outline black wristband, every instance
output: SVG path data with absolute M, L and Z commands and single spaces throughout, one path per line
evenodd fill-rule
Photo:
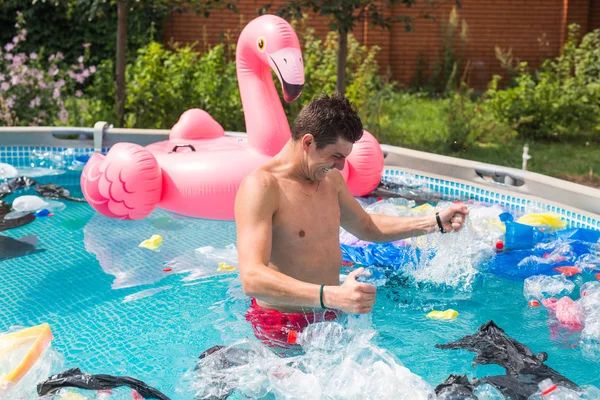
M 324 307 L 323 298 L 323 290 L 325 285 L 321 285 L 320 288 L 320 302 L 321 308 L 326 309 L 325 305 Z
M 446 231 L 443 226 L 441 219 L 439 215 L 439 211 L 438 213 L 437 211 L 435 215 L 436 217 L 437 224 L 441 233 L 446 233 Z

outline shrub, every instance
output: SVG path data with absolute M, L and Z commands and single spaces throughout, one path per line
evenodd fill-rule
M 227 130 L 244 130 L 244 122 L 234 63 L 224 45 L 215 46 L 203 55 L 195 51 L 192 45 L 186 46 L 173 45 L 170 49 L 159 43 L 154 42 L 139 49 L 135 61 L 127 66 L 127 79 L 125 109 L 125 128 L 146 128 L 169 129 L 176 123 L 183 112 L 191 108 L 200 108 L 205 110 Z M 101 64 L 95 77 L 84 98 L 77 100 L 71 99 L 69 105 L 73 108 L 71 124 L 92 126 L 98 119 L 114 123 L 118 120 L 115 111 L 115 87 L 113 75 L 114 65 L 110 59 Z
M 227 130 L 244 131 L 245 125 L 234 60 L 235 45 L 228 43 L 217 45 L 203 54 L 196 52 L 193 46 L 181 46 L 174 44 L 169 48 L 155 42 L 139 49 L 136 58 L 127 67 L 127 79 L 125 111 L 125 127 L 169 129 L 176 123 L 180 115 L 189 108 L 200 108 L 205 110 Z M 302 27 L 300 31 L 305 69 L 305 85 L 302 96 L 290 105 L 281 100 L 291 124 L 301 107 L 321 92 L 333 92 L 336 87 L 337 39 L 336 33 L 330 33 L 324 42 L 315 36 L 313 29 Z M 83 99 L 71 99 L 68 103 L 72 124 L 89 126 L 101 119 L 114 123 L 117 119 L 114 113 L 115 89 L 112 76 L 113 66 L 112 61 L 105 61 L 100 66 L 92 84 L 86 91 Z M 388 85 L 378 74 L 379 70 L 376 60 L 378 48 L 361 46 L 351 35 L 349 40 L 347 97 L 362 111 L 376 94 Z M 363 113 L 366 122 L 369 118 L 368 113 Z M 280 94 L 279 81 L 274 78 Z
M 599 137 L 600 129 L 600 30 L 588 33 L 578 46 L 577 41 L 578 26 L 570 25 L 569 39 L 564 47 L 562 55 L 554 60 L 545 61 L 536 75 L 528 72 L 526 63 L 521 63 L 519 74 L 515 79 L 515 86 L 504 90 L 497 88 L 501 77 L 495 76 L 486 94 L 485 107 L 499 120 L 513 125 L 523 140 L 540 139 L 572 139 L 580 136 Z
M 20 51 L 27 38 L 27 31 L 23 15 L 19 14 L 16 26 L 18 33 L 0 52 L 0 125 L 52 125 L 56 123 L 64 125 L 68 120 L 68 114 L 64 101 L 65 95 L 73 95 L 81 98 L 83 84 L 96 71 L 94 66 L 86 67 L 84 62 L 89 55 L 89 48 L 84 44 L 84 55 L 79 56 L 76 63 L 65 69 L 59 66 L 64 57 L 62 53 L 50 54 L 47 58 L 44 48 L 40 48 L 37 52 L 25 53 Z
M 75 63 L 80 54 L 80 46 L 81 42 L 90 43 L 93 50 L 89 55 L 89 62 L 98 66 L 103 60 L 113 58 L 116 51 L 117 9 L 114 1 L 83 0 L 49 1 L 2 0 L 0 8 L 0 41 L 2 47 L 11 41 L 12 37 L 11 33 L 16 21 L 16 12 L 20 10 L 25 18 L 29 22 L 27 43 L 22 43 L 21 51 L 25 53 L 38 52 L 40 47 L 46 48 L 48 54 L 60 52 L 64 55 L 64 62 L 69 65 Z M 157 7 L 151 2 L 140 2 L 128 12 L 127 46 L 130 58 L 134 58 L 137 49 L 162 36 L 162 31 L 168 12 L 163 8 Z

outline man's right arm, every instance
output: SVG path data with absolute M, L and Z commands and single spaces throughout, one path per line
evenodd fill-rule
M 242 183 L 236 196 L 235 207 L 239 267 L 240 277 L 245 294 L 275 305 L 301 307 L 320 307 L 320 286 L 295 279 L 269 267 L 272 239 L 273 217 L 278 207 L 279 193 L 276 179 L 256 171 L 247 177 Z M 357 276 L 362 272 L 362 268 L 350 273 L 342 286 L 325 286 L 323 299 L 325 307 L 340 309 L 345 312 L 357 314 L 370 312 L 375 301 L 376 287 L 356 281 Z

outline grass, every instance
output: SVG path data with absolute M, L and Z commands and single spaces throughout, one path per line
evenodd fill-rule
M 529 153 L 532 157 L 528 162 L 527 170 L 600 188 L 600 146 L 591 144 L 579 143 L 534 143 L 529 145 Z M 462 153 L 446 155 L 522 169 L 522 144 L 513 142 L 506 144 L 477 144 Z
M 448 145 L 450 134 L 448 130 L 448 110 L 454 110 L 447 99 L 433 99 L 422 96 L 403 93 L 394 93 L 388 101 L 381 102 L 377 112 L 364 117 L 366 129 L 375 134 L 381 142 L 408 148 L 515 168 L 522 168 L 523 141 L 512 136 L 509 129 L 500 127 L 491 134 L 487 132 L 465 150 L 457 153 L 450 150 Z M 538 142 L 529 144 L 529 153 L 532 157 L 528 162 L 528 170 L 590 186 L 600 188 L 600 144 L 591 142 L 579 141 L 577 142 Z

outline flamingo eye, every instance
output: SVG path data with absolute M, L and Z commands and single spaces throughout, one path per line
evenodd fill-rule
M 260 51 L 264 51 L 266 44 L 266 43 L 265 39 L 261 37 L 260 39 L 259 37 L 257 44 L 258 48 Z

